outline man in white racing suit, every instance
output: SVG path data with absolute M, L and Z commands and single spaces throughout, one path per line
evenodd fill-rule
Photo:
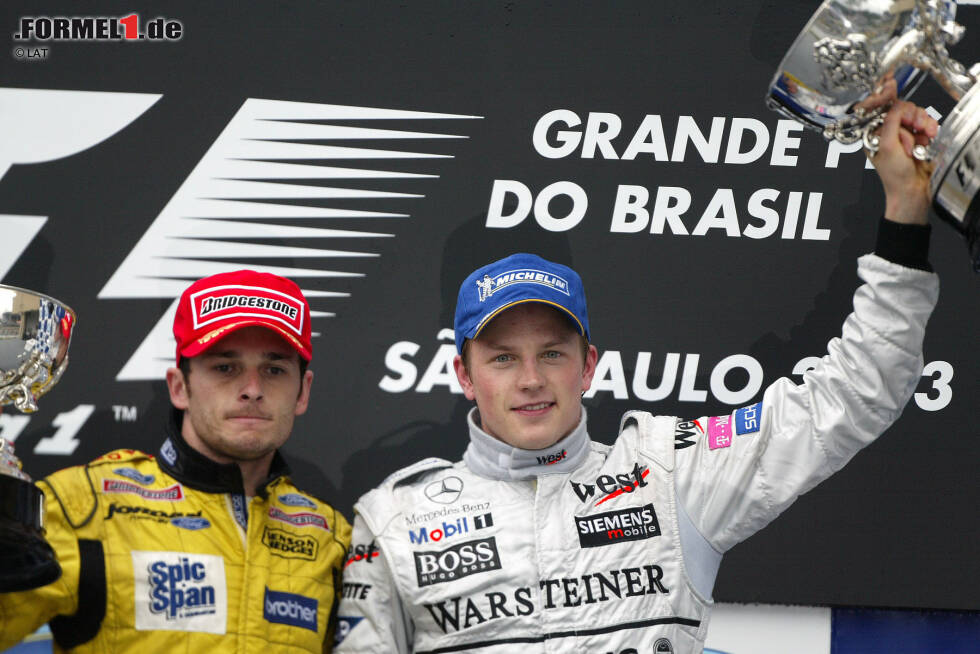
M 582 282 L 573 270 L 529 254 L 516 254 L 476 270 L 462 283 L 456 308 L 457 376 L 467 398 L 477 402 L 468 419 L 470 441 L 461 462 L 428 459 L 396 472 L 358 502 L 339 615 L 336 652 L 360 654 L 478 652 L 688 653 L 701 651 L 707 633 L 713 585 L 723 553 L 768 524 L 800 495 L 831 475 L 898 418 L 921 376 L 924 327 L 938 297 L 938 282 L 927 261 L 928 167 L 911 157 L 911 146 L 936 134 L 937 124 L 914 104 L 898 102 L 888 113 L 874 162 L 885 189 L 886 203 L 875 253 L 859 258 L 858 273 L 864 282 L 854 295 L 854 309 L 819 364 L 798 385 L 783 377 L 766 389 L 761 401 L 723 416 L 685 420 L 632 411 L 624 416 L 613 447 L 590 441 L 580 395 L 590 387 L 599 354 L 591 343 Z

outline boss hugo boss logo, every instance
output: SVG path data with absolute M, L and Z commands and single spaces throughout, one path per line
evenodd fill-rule
M 597 488 L 601 496 L 595 504 L 595 507 L 624 493 L 630 493 L 640 487 L 645 487 L 648 483 L 644 480 L 649 475 L 649 470 L 637 463 L 630 472 L 613 475 L 608 474 L 600 475 L 593 484 L 586 484 L 570 481 L 571 486 L 579 500 L 583 503 L 596 496 Z
M 423 587 L 435 584 L 449 582 L 482 572 L 486 572 L 501 569 L 500 560 L 494 536 L 489 538 L 461 543 L 441 551 L 414 552 L 418 586 Z
M 221 634 L 225 632 L 227 612 L 227 594 L 223 560 L 221 556 L 170 552 L 132 551 L 135 611 L 135 625 L 138 630 L 172 630 L 197 631 Z
M 431 501 L 442 504 L 451 504 L 458 500 L 463 489 L 463 482 L 459 477 L 453 476 L 429 484 L 424 490 L 426 497 Z
M 496 591 L 465 596 L 452 597 L 446 600 L 423 605 L 441 630 L 446 634 L 497 619 L 531 615 L 541 608 L 548 610 L 559 607 L 572 608 L 648 595 L 670 594 L 664 583 L 664 570 L 657 564 L 646 564 L 639 567 L 631 567 L 587 573 L 579 577 L 547 579 L 538 582 L 541 606 L 536 605 L 531 587 L 520 587 L 504 592 Z
M 269 622 L 288 625 L 307 629 L 314 632 L 318 631 L 317 621 L 318 605 L 317 599 L 287 592 L 273 591 L 266 587 L 264 601 L 264 618 Z
M 603 546 L 615 543 L 647 539 L 662 535 L 652 502 L 642 507 L 635 507 L 584 517 L 574 517 L 581 547 L 586 548 Z

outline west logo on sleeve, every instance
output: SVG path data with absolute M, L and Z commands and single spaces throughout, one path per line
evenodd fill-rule
M 762 403 L 761 401 L 753 405 L 741 408 L 735 411 L 736 435 L 742 435 L 757 432 L 761 429 Z
M 219 556 L 181 552 L 135 551 L 131 552 L 134 582 L 135 626 L 137 630 L 156 630 L 189 631 L 226 634 L 227 612 L 227 601 L 226 581 L 223 558 Z

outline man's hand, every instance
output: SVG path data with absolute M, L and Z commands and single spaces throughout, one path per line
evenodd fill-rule
M 928 223 L 928 214 L 931 202 L 929 194 L 929 182 L 933 167 L 932 163 L 915 159 L 912 154 L 915 145 L 927 146 L 938 133 L 938 123 L 921 108 L 910 102 L 897 100 L 896 85 L 893 79 L 887 79 L 878 93 L 868 99 L 868 107 L 892 101 L 883 125 L 878 130 L 879 150 L 871 159 L 881 180 L 886 196 L 885 218 L 899 223 L 924 225 Z

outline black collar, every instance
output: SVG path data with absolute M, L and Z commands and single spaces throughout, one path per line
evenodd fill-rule
M 183 412 L 173 408 L 166 426 L 167 438 L 162 445 L 157 455 L 158 464 L 166 473 L 193 489 L 211 493 L 232 493 L 245 494 L 240 470 L 237 464 L 222 464 L 215 462 L 190 446 L 181 435 Z M 277 479 L 289 474 L 289 468 L 281 454 L 277 450 L 271 463 L 268 477 L 256 490 L 261 497 L 267 497 L 267 486 Z

